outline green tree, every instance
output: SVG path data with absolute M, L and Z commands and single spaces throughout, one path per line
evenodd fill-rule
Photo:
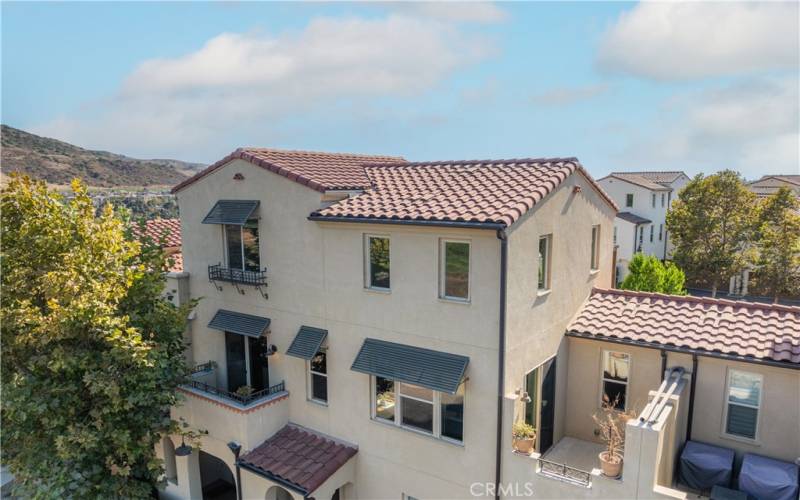
M 685 295 L 685 274 L 671 262 L 664 264 L 654 256 L 647 256 L 639 252 L 633 256 L 629 265 L 629 273 L 620 285 L 620 289 L 654 292 L 676 295 Z
M 754 249 L 751 244 L 753 236 L 755 205 L 755 195 L 747 189 L 738 173 L 727 170 L 705 177 L 701 173 L 693 179 L 682 189 L 667 216 L 667 226 L 675 246 L 673 261 L 684 270 L 692 283 L 711 286 L 712 296 L 716 296 L 718 287 L 743 270 L 754 260 Z
M 13 175 L 1 198 L 2 286 L 0 317 L 2 324 L 2 442 L 4 462 L 17 478 L 20 496 L 36 498 L 91 498 L 148 497 L 164 469 L 153 451 L 161 433 L 175 429 L 167 409 L 176 402 L 176 385 L 186 376 L 183 335 L 189 305 L 178 309 L 162 298 L 164 255 L 152 242 L 136 242 L 127 229 L 128 223 L 108 206 L 97 216 L 84 186 L 73 181 L 74 198 L 67 200 L 46 188 L 44 183 Z
M 759 206 L 758 215 L 757 247 L 758 251 L 757 269 L 755 273 L 755 287 L 759 292 L 771 297 L 777 302 L 780 296 L 792 297 L 800 295 L 800 203 L 792 191 L 782 187 L 778 192 L 764 200 Z

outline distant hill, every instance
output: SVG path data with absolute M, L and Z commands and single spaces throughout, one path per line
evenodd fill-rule
M 5 125 L 0 125 L 2 151 L 0 166 L 4 175 L 17 171 L 53 184 L 66 185 L 75 177 L 82 178 L 88 185 L 99 187 L 132 186 L 173 186 L 204 167 L 204 165 L 168 159 L 143 160 L 103 151 L 88 150 L 54 139 L 42 137 Z

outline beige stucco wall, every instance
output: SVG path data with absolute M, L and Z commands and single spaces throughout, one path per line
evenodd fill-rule
M 566 408 L 567 368 L 571 364 L 563 335 L 567 325 L 593 287 L 610 287 L 612 268 L 612 230 L 615 211 L 599 194 L 582 175 L 576 174 L 567 179 L 561 187 L 546 198 L 511 231 L 509 237 L 509 254 L 505 382 L 506 392 L 510 393 L 523 386 L 525 374 L 558 353 L 557 368 L 555 442 L 563 435 L 562 416 Z M 553 234 L 551 242 L 551 291 L 545 295 L 537 294 L 539 237 Z M 599 270 L 592 272 L 590 268 L 591 252 L 591 233 L 593 225 L 600 225 Z M 580 193 L 573 193 L 574 185 L 581 188 Z
M 737 450 L 739 460 L 743 453 L 755 453 L 792 462 L 800 456 L 800 371 L 757 364 L 723 360 L 700 356 L 698 360 L 698 371 L 691 439 Z M 603 349 L 628 353 L 631 357 L 628 399 L 640 410 L 648 400 L 648 392 L 659 387 L 661 380 L 661 359 L 659 350 L 569 337 L 570 359 L 566 421 L 566 435 L 596 442 L 591 414 L 600 406 L 601 378 L 601 357 Z M 753 442 L 723 435 L 723 425 L 727 372 L 731 369 L 763 374 L 763 393 L 757 441 Z M 692 360 L 690 355 L 669 352 L 667 367 L 684 366 L 687 378 L 691 372 Z M 683 434 L 677 437 L 682 444 L 685 437 L 685 423 Z

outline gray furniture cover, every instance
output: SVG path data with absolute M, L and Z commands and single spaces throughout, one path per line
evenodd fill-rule
M 734 450 L 694 441 L 688 441 L 685 446 L 680 459 L 680 479 L 688 487 L 697 490 L 708 490 L 717 485 L 725 487 L 730 486 L 735 455 Z
M 738 481 L 739 489 L 760 500 L 798 500 L 798 481 L 799 467 L 794 464 L 777 460 L 754 454 L 745 454 L 740 471 Z

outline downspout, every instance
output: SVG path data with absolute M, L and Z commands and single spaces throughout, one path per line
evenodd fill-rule
M 693 416 L 695 397 L 696 382 L 697 378 L 698 364 L 698 354 L 692 354 L 692 373 L 690 385 L 690 395 L 687 419 L 687 428 L 685 441 L 687 442 L 691 440 L 692 432 Z
M 660 350 L 661 360 L 661 381 L 663 382 L 665 379 L 665 375 L 667 364 L 667 351 L 663 349 Z
M 507 269 L 508 251 L 508 246 L 507 235 L 504 229 L 498 229 L 497 233 L 497 237 L 500 241 L 500 277 L 499 322 L 498 341 L 499 345 L 498 356 L 498 373 L 497 418 L 496 453 L 495 488 L 495 498 L 500 499 L 501 470 L 502 460 L 503 426 L 503 408 L 505 391 L 504 386 L 505 342 L 506 308 Z

